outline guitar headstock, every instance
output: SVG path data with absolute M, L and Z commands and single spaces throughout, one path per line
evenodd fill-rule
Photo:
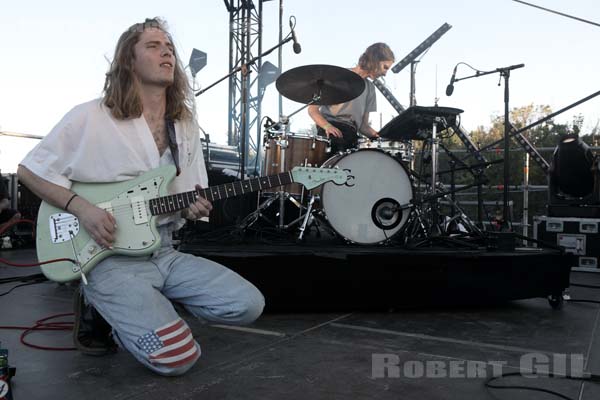
M 302 184 L 305 188 L 309 190 L 319 186 L 327 182 L 332 181 L 338 185 L 345 184 L 349 177 L 348 172 L 346 171 L 335 168 L 324 168 L 308 167 L 296 166 L 291 171 L 294 181 L 294 182 Z

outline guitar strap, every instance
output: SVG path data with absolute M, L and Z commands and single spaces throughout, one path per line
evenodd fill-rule
M 176 132 L 174 122 L 172 119 L 167 118 L 165 121 L 168 134 L 168 142 L 171 152 L 177 171 L 176 175 L 179 176 L 181 172 L 179 160 L 179 154 L 178 147 L 176 139 Z

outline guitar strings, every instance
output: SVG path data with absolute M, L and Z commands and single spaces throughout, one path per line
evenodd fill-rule
M 211 201 L 226 199 L 244 194 L 250 193 L 265 189 L 260 184 L 260 177 L 248 180 L 218 185 L 200 190 L 211 195 L 216 193 L 219 197 Z M 120 215 L 124 215 L 135 212 L 135 205 L 142 202 L 129 202 L 129 203 L 103 208 L 114 216 Z M 166 200 L 161 207 L 159 202 L 159 215 L 173 213 L 184 209 L 188 207 L 177 208 L 180 206 L 179 201 Z M 144 200 L 143 202 L 147 210 L 151 208 L 149 203 L 151 200 L 164 199 L 171 197 L 193 194 L 196 198 L 201 195 L 198 190 L 192 191 L 158 197 L 150 200 Z M 247 182 L 250 187 L 250 191 L 244 191 L 241 182 Z M 240 182 L 241 193 L 237 193 L 234 183 Z M 254 189 L 251 182 L 255 180 L 258 185 L 258 189 Z M 177 209 L 170 211 L 163 212 L 162 209 L 167 209 L 174 206 Z M 273 187 L 267 176 L 267 188 Z M 280 176 L 276 175 L 279 180 L 279 184 L 283 184 Z M 294 183 L 292 179 L 289 183 Z M 227 195 L 232 193 L 233 196 Z M 206 198 L 209 196 L 201 196 Z M 221 193 L 225 194 L 223 197 Z

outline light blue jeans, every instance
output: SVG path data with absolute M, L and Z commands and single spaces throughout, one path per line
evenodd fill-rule
M 178 315 L 171 302 L 175 301 L 183 305 L 189 312 L 203 321 L 223 324 L 242 325 L 252 323 L 260 316 L 264 307 L 264 298 L 256 287 L 236 273 L 221 265 L 210 260 L 179 252 L 173 249 L 170 230 L 161 228 L 162 247 L 151 256 L 141 257 L 112 256 L 99 263 L 88 275 L 88 285 L 82 285 L 86 301 L 93 305 L 113 328 L 113 333 L 117 342 L 145 366 L 162 375 L 181 375 L 192 367 L 200 356 L 200 347 L 193 337 L 186 323 Z

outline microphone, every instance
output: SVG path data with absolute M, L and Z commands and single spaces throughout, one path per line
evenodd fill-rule
M 446 94 L 447 96 L 451 96 L 454 90 L 454 85 L 457 68 L 458 64 L 454 67 L 453 73 L 451 77 L 450 82 L 446 89 Z
M 267 116 L 265 117 L 266 121 L 264 127 L 265 129 L 269 129 L 276 130 L 276 131 L 281 129 L 281 124 L 282 123 L 273 121 L 270 117 Z
M 265 117 L 266 121 L 264 125 L 264 128 L 268 129 L 274 125 L 276 123 L 269 117 L 267 116 Z
M 396 209 L 392 207 L 385 205 L 379 208 L 378 207 L 377 213 L 381 220 L 389 220 L 393 218 L 396 212 Z
M 379 228 L 383 230 L 390 230 L 396 228 L 402 220 L 402 212 L 400 211 L 402 207 L 395 199 L 389 198 L 384 198 L 377 201 L 373 206 L 371 210 L 371 215 L 373 223 Z
M 290 17 L 289 24 L 290 26 L 293 43 L 293 49 L 295 54 L 297 54 L 301 53 L 301 46 L 298 42 L 295 32 L 294 27 L 295 23 L 294 25 L 291 18 Z

